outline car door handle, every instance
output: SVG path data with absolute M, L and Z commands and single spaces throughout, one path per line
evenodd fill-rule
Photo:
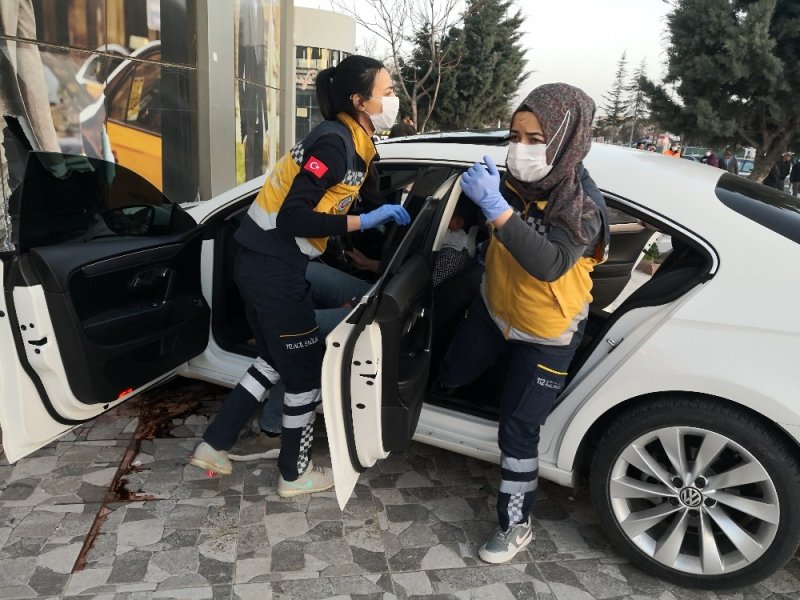
M 165 267 L 164 268 L 151 270 L 139 273 L 137 273 L 129 283 L 129 289 L 136 290 L 151 286 L 167 277 L 171 270 Z
M 166 281 L 166 285 L 164 290 L 164 294 L 160 302 L 162 304 L 167 302 L 172 296 L 174 280 L 176 274 L 175 270 L 167 267 L 156 269 L 136 274 L 129 284 L 129 289 L 134 290 L 141 290 Z

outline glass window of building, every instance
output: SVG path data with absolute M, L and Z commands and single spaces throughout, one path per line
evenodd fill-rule
M 337 50 L 306 46 L 297 46 L 295 51 L 296 61 L 296 100 L 295 137 L 298 141 L 303 139 L 310 131 L 314 127 L 323 120 L 316 98 L 315 80 L 318 72 L 326 68 L 337 66 L 349 53 Z

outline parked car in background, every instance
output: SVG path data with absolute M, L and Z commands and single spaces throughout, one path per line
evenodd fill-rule
M 80 112 L 94 101 L 87 89 L 76 80 L 75 74 L 80 65 L 75 55 L 70 53 L 40 51 L 46 86 L 48 90 L 48 101 L 61 151 L 67 154 L 79 154 L 83 152 L 80 132 Z
M 110 144 L 110 149 L 119 165 L 133 169 L 158 188 L 162 189 L 162 145 L 161 128 L 162 104 L 160 96 L 161 66 L 153 62 L 160 59 L 161 47 L 160 41 L 153 41 L 134 51 L 111 72 L 103 93 L 95 103 L 81 114 L 82 133 L 88 154 L 97 157 L 108 156 L 105 144 Z M 104 124 L 107 135 L 108 143 L 103 140 Z
M 739 175 L 743 177 L 749 178 L 752 172 L 754 163 L 752 159 L 738 158 L 735 160 L 737 160 L 739 171 Z
M 800 278 L 786 277 L 783 265 L 800 261 L 800 200 L 720 170 L 596 143 L 585 162 L 607 200 L 611 236 L 609 259 L 595 269 L 593 296 L 585 333 L 565 386 L 541 431 L 539 476 L 567 486 L 588 487 L 606 534 L 634 563 L 651 574 L 690 588 L 743 588 L 770 575 L 794 555 L 800 542 L 800 521 L 793 511 L 800 503 L 800 369 L 800 321 L 796 317 Z M 178 374 L 233 387 L 250 365 L 255 355 L 233 271 L 237 217 L 247 211 L 265 180 L 264 176 L 186 210 L 170 203 L 154 186 L 124 167 L 117 167 L 110 182 L 104 165 L 63 178 L 53 177 L 34 154 L 11 215 L 18 227 L 18 247 L 0 266 L 0 421 L 6 458 L 15 461 L 140 392 Z M 470 385 L 443 396 L 433 386 L 439 362 L 480 285 L 483 267 L 477 262 L 434 289 L 430 275 L 455 209 L 471 209 L 469 254 L 489 235 L 471 202 L 460 193 L 460 175 L 486 154 L 502 165 L 507 154 L 507 132 L 424 135 L 380 143 L 380 189 L 386 202 L 403 204 L 414 219 L 410 226 L 354 234 L 334 242 L 321 261 L 351 272 L 337 250 L 348 244 L 387 265 L 368 293 L 327 339 L 322 378 L 322 399 L 339 505 L 345 506 L 362 472 L 407 447 L 411 439 L 497 463 L 498 398 L 507 366 L 501 361 Z M 672 251 L 652 276 L 632 275 L 646 248 L 668 234 Z
M 74 77 L 96 100 L 102 95 L 110 75 L 130 53 L 126 48 L 117 44 L 106 44 L 97 48 L 83 64 Z

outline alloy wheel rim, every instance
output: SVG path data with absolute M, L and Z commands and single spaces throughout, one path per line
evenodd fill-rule
M 614 462 L 609 483 L 609 497 L 614 518 L 627 539 L 652 559 L 669 568 L 695 575 L 720 575 L 739 570 L 760 559 L 773 542 L 780 520 L 780 506 L 775 485 L 764 466 L 742 446 L 724 435 L 703 428 L 674 426 L 662 428 L 644 434 L 626 446 Z

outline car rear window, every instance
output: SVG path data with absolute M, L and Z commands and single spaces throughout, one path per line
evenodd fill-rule
M 730 174 L 724 174 L 720 179 L 716 190 L 716 194 L 723 204 L 740 214 L 795 242 L 800 244 L 800 199 L 767 186 L 747 179 Z

